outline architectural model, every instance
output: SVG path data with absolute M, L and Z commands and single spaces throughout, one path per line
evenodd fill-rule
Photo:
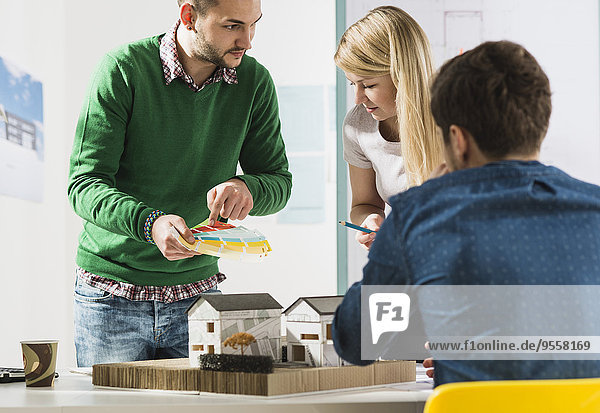
M 190 364 L 195 367 L 199 365 L 198 356 L 202 354 L 236 354 L 240 351 L 223 346 L 223 342 L 232 335 L 241 332 L 251 333 L 258 340 L 249 347 L 244 354 L 252 355 L 270 355 L 277 363 L 282 360 L 281 322 L 283 316 L 286 322 L 287 361 L 305 364 L 309 366 L 340 366 L 346 364 L 335 352 L 331 335 L 331 327 L 335 310 L 342 300 L 344 296 L 301 297 L 282 313 L 282 307 L 273 297 L 266 293 L 257 294 L 204 294 L 187 310 L 189 327 L 189 344 Z
M 331 328 L 336 308 L 343 301 L 343 296 L 323 296 L 319 297 L 300 297 L 289 307 L 283 313 L 286 320 L 287 354 L 287 361 L 305 363 L 310 366 L 339 366 L 347 364 L 336 353 L 333 344 L 331 333 Z
M 256 294 L 203 294 L 187 309 L 189 330 L 189 350 L 190 364 L 195 367 L 199 366 L 198 356 L 202 354 L 236 354 L 242 351 L 226 347 L 222 344 L 228 337 L 240 332 L 246 332 L 252 334 L 257 340 L 245 350 L 245 354 L 252 355 L 267 355 L 272 356 L 274 360 L 281 360 L 281 312 L 282 306 L 268 293 Z
M 268 396 L 375 386 L 416 380 L 415 361 L 378 361 L 367 366 L 345 365 L 334 352 L 331 337 L 331 325 L 336 307 L 342 300 L 342 296 L 316 297 L 301 297 L 282 313 L 282 306 L 268 294 L 204 294 L 188 309 L 190 358 L 99 364 L 93 366 L 92 383 L 99 386 L 187 391 Z M 281 361 L 281 328 L 282 316 L 287 319 L 287 349 L 291 362 L 271 364 L 271 372 L 262 372 L 253 366 L 252 371 L 222 369 L 219 360 L 230 359 L 232 355 L 242 353 L 222 344 L 235 333 L 246 332 L 252 334 L 258 341 L 249 340 L 243 354 L 253 354 L 245 360 L 256 360 L 267 355 L 277 361 Z M 199 355 L 204 355 L 203 360 L 215 358 L 218 369 L 204 369 L 199 366 Z

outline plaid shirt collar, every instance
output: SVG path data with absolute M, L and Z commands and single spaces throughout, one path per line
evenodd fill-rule
M 181 21 L 178 20 L 163 37 L 160 42 L 160 57 L 162 64 L 165 81 L 168 86 L 174 79 L 180 78 L 193 90 L 197 92 L 201 90 L 206 86 L 223 80 L 229 84 L 238 84 L 236 68 L 228 68 L 218 67 L 208 79 L 200 86 L 196 85 L 192 77 L 186 73 L 178 57 L 176 42 L 176 33 Z

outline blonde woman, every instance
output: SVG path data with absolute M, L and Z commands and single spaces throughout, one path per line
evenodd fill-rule
M 401 9 L 391 6 L 374 8 L 364 17 L 348 28 L 342 37 L 334 57 L 336 65 L 345 72 L 347 78 L 355 88 L 355 107 L 348 112 L 343 127 L 344 159 L 348 162 L 352 196 L 350 218 L 353 223 L 377 231 L 385 217 L 385 206 L 390 197 L 412 186 L 421 185 L 443 161 L 443 144 L 430 111 L 429 82 L 433 72 L 432 59 L 429 42 L 423 30 L 412 17 Z M 369 249 L 376 234 L 359 232 L 356 237 L 359 243 Z

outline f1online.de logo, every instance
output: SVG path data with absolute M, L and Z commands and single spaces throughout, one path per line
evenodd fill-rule
M 410 297 L 405 293 L 375 293 L 369 296 L 369 310 L 371 326 L 372 339 L 372 343 L 376 345 L 382 333 L 395 331 L 400 332 L 404 331 L 408 328 L 410 308 Z

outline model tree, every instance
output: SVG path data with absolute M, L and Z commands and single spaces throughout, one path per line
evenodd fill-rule
M 244 356 L 244 348 L 257 341 L 252 334 L 244 332 L 240 332 L 235 334 L 234 334 L 226 339 L 223 343 L 224 347 L 230 346 L 236 351 L 239 345 L 241 348 L 241 355 Z

